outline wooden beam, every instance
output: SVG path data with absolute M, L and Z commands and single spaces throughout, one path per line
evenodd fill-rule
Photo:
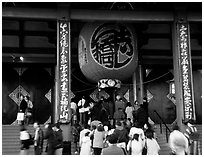
M 46 20 L 56 20 L 63 17 L 58 17 L 63 15 L 69 16 L 71 20 L 92 21 L 118 21 L 139 22 L 173 22 L 174 18 L 174 14 L 173 12 L 161 11 L 124 11 L 102 10 L 92 10 L 74 9 L 70 9 L 70 11 L 68 14 L 68 10 L 62 9 L 65 11 L 58 11 L 57 9 L 39 8 L 33 8 L 3 7 L 2 10 L 2 18 L 5 19 L 25 19 Z M 189 22 L 202 22 L 202 13 L 199 13 L 189 12 L 187 18 Z

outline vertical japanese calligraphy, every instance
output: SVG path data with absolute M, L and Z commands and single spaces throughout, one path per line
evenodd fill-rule
M 69 61 L 70 63 L 69 58 L 70 53 L 69 50 L 69 26 L 68 22 L 64 21 L 59 21 L 59 91 L 59 100 L 60 98 L 59 107 L 59 121 L 62 123 L 67 123 L 69 120 L 68 108 L 69 102 Z
M 184 120 L 193 119 L 194 119 L 194 108 L 192 92 L 192 88 L 191 71 L 191 64 L 190 55 L 189 44 L 189 40 L 188 25 L 186 24 L 178 24 L 179 46 L 180 57 L 180 61 L 182 85 L 182 91 L 184 110 Z

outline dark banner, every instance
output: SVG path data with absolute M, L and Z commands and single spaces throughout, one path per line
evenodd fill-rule
M 68 123 L 70 118 L 69 115 L 69 104 L 70 82 L 69 83 L 70 79 L 69 73 L 70 71 L 70 57 L 69 42 L 70 28 L 69 22 L 65 21 L 67 20 L 62 20 L 58 22 L 59 26 L 59 56 L 58 60 L 59 58 L 58 64 L 59 62 L 59 122 L 64 123 Z
M 191 71 L 192 69 L 191 62 L 190 43 L 189 38 L 190 40 L 190 36 L 188 25 L 187 23 L 180 23 L 176 26 L 178 27 L 179 43 L 179 51 L 180 55 L 179 60 L 181 73 L 182 87 L 182 92 L 184 111 L 184 119 L 185 121 L 189 119 L 195 119 L 195 110 L 193 96 L 192 81 L 192 75 Z

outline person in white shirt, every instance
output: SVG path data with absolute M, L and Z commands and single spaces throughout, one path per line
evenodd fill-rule
M 87 132 L 91 132 L 88 128 L 88 124 L 87 126 L 85 123 L 84 128 L 80 133 L 79 145 L 80 149 L 82 145 L 82 140 L 85 135 Z
M 72 101 L 71 104 L 70 102 L 71 107 L 73 114 L 72 112 L 73 120 L 73 124 L 76 124 L 77 122 L 77 104 L 76 103 Z
M 169 147 L 171 148 L 172 152 L 172 154 L 179 155 L 185 155 L 188 151 L 188 141 L 187 139 L 182 132 L 179 131 L 179 129 L 178 125 L 174 124 L 172 128 L 174 130 L 170 133 L 169 140 Z
M 139 134 L 135 133 L 133 136 L 132 140 L 129 141 L 127 145 L 127 149 L 128 153 L 130 151 L 132 151 L 128 154 L 133 155 L 142 155 L 142 151 L 144 146 L 143 142 L 140 140 L 139 139 Z
M 24 125 L 22 125 L 20 131 L 20 136 L 21 146 L 20 155 L 29 155 L 29 151 L 30 143 L 29 144 L 30 139 L 30 135 Z
M 80 155 L 91 155 L 91 140 L 89 136 L 89 133 L 91 132 L 86 132 L 84 137 L 82 139 L 82 143 L 80 153 Z
M 131 119 L 131 123 L 133 123 L 133 117 L 132 113 L 133 111 L 133 107 L 129 101 L 127 104 L 127 106 L 125 110 L 126 115 L 126 119 Z
M 80 123 L 83 124 L 88 124 L 88 114 L 90 107 L 89 108 L 89 103 L 86 102 L 85 97 L 84 95 L 81 100 L 79 100 L 78 104 L 77 104 L 79 109 L 80 119 Z
M 134 134 L 138 134 L 139 136 L 139 140 L 142 141 L 143 141 L 145 137 L 143 129 L 139 128 L 139 126 L 137 122 L 135 122 L 133 126 L 130 130 L 129 135 L 130 139 L 133 139 Z
M 152 137 L 154 137 L 153 131 L 151 130 L 147 130 L 146 133 L 145 132 L 147 138 L 146 139 L 144 143 L 146 142 L 147 150 L 147 155 L 159 155 L 158 152 L 159 154 L 160 147 L 156 140 Z

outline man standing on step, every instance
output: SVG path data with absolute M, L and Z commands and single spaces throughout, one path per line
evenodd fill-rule
M 33 125 L 34 129 L 35 129 L 34 140 L 34 149 L 35 155 L 41 155 L 42 154 L 43 146 L 43 140 L 44 136 L 43 138 L 43 132 L 38 123 L 39 122 L 35 122 Z

